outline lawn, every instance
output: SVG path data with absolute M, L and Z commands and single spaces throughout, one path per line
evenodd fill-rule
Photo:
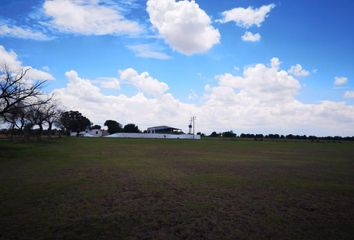
M 353 239 L 354 233 L 354 143 L 322 143 L 302 141 L 273 142 L 266 141 L 204 140 L 199 141 L 181 140 L 119 139 L 87 138 L 63 138 L 46 142 L 18 143 L 0 140 L 0 239 L 189 239 Z

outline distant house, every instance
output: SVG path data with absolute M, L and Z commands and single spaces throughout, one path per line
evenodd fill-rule
M 84 134 L 84 132 L 82 132 L 70 131 L 70 135 L 71 137 L 80 136 L 82 134 Z
M 99 129 L 94 129 L 90 130 L 86 130 L 86 133 L 95 137 L 101 137 L 103 134 L 103 130 Z
M 182 130 L 177 128 L 166 126 L 157 126 L 155 127 L 151 127 L 147 129 L 147 133 L 162 134 L 183 134 Z

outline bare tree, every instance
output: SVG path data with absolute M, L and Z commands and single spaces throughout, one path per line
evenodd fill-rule
M 44 104 L 38 105 L 34 105 L 27 108 L 27 111 L 25 117 L 27 119 L 26 123 L 30 123 L 31 128 L 38 126 L 38 132 L 39 138 L 43 133 L 44 129 L 47 125 L 47 132 L 49 137 L 51 137 L 53 125 L 54 125 L 58 122 L 61 115 L 61 112 L 57 103 L 51 99 Z
M 44 104 L 40 105 L 34 105 L 29 107 L 27 113 L 27 118 L 31 124 L 32 127 L 38 126 L 38 135 L 40 138 L 42 134 L 44 129 L 44 125 L 46 121 L 47 116 L 46 115 L 46 105 Z
M 40 126 L 41 124 L 40 118 L 39 114 L 40 114 L 39 106 L 29 106 L 26 113 L 26 118 L 28 122 L 26 125 L 27 131 L 29 136 L 32 131 L 32 128 L 36 126 L 36 125 Z
M 9 111 L 3 115 L 3 118 L 4 122 L 10 125 L 10 128 L 11 138 L 13 137 L 15 130 L 15 129 L 20 133 L 22 132 L 25 124 L 26 124 L 27 110 L 21 106 L 21 103 L 18 103 L 9 110 L 11 111 Z
M 30 82 L 26 80 L 26 76 L 30 68 L 22 69 L 14 73 L 5 64 L 0 70 L 0 118 L 4 118 L 6 114 L 14 111 L 19 108 L 28 108 L 26 107 L 41 105 L 48 102 L 48 98 L 44 99 L 40 97 L 44 95 L 44 94 L 41 90 L 46 82 L 47 81 L 40 81 Z
M 48 127 L 48 136 L 51 137 L 52 133 L 53 125 L 56 125 L 57 121 L 58 123 L 62 112 L 59 108 L 58 104 L 52 101 L 49 103 L 47 103 L 43 109 L 44 114 L 45 116 L 45 120 L 43 120 L 47 123 Z

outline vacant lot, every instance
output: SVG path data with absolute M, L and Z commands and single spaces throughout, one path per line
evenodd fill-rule
M 206 140 L 199 141 L 100 139 L 65 138 L 48 142 L 24 144 L 0 141 L 0 239 L 283 239 L 353 239 L 354 233 L 354 143 L 269 142 Z

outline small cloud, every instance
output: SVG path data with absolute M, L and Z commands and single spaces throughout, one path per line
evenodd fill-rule
M 127 46 L 128 48 L 134 52 L 137 57 L 145 58 L 149 58 L 161 60 L 167 60 L 171 58 L 170 56 L 161 51 L 155 47 L 149 44 L 138 44 L 136 45 L 131 45 Z
M 351 91 L 347 91 L 344 93 L 344 97 L 347 98 L 354 98 L 354 91 L 350 90 Z
M 239 70 L 240 72 L 240 68 L 236 66 L 234 66 L 234 70 L 238 72 Z
M 100 84 L 101 88 L 110 89 L 118 89 L 120 88 L 120 84 L 118 79 L 114 78 L 102 77 L 98 79 L 97 78 L 97 82 Z
M 289 68 L 288 73 L 294 76 L 299 77 L 306 77 L 310 75 L 310 72 L 304 69 L 303 68 L 300 64 L 296 64 L 296 65 L 290 67 L 290 70 Z
M 268 4 L 270 5 L 266 5 L 259 7 L 261 8 L 254 8 L 250 6 L 248 8 L 244 8 L 240 7 L 229 10 L 222 13 L 223 17 L 222 19 L 218 20 L 217 21 L 217 22 L 224 23 L 231 22 L 231 21 L 235 22 L 237 26 L 245 28 L 249 28 L 254 25 L 258 27 L 262 26 L 261 25 L 265 20 L 270 12 L 275 6 L 275 4 Z
M 190 92 L 188 96 L 188 99 L 191 100 L 195 100 L 199 98 L 199 95 L 195 92 L 192 90 L 190 90 Z
M 49 70 L 51 69 L 47 66 L 43 66 L 42 69 L 47 72 L 51 71 Z
M 348 82 L 348 78 L 346 77 L 335 77 L 334 85 L 337 86 L 342 86 L 346 84 Z
M 279 59 L 280 58 L 274 57 L 271 59 L 271 67 L 277 69 L 278 69 L 281 63 Z
M 255 34 L 251 32 L 247 31 L 246 31 L 244 35 L 243 34 L 242 39 L 243 41 L 252 42 L 256 42 L 260 41 L 261 37 L 262 36 L 258 33 L 255 33 Z

